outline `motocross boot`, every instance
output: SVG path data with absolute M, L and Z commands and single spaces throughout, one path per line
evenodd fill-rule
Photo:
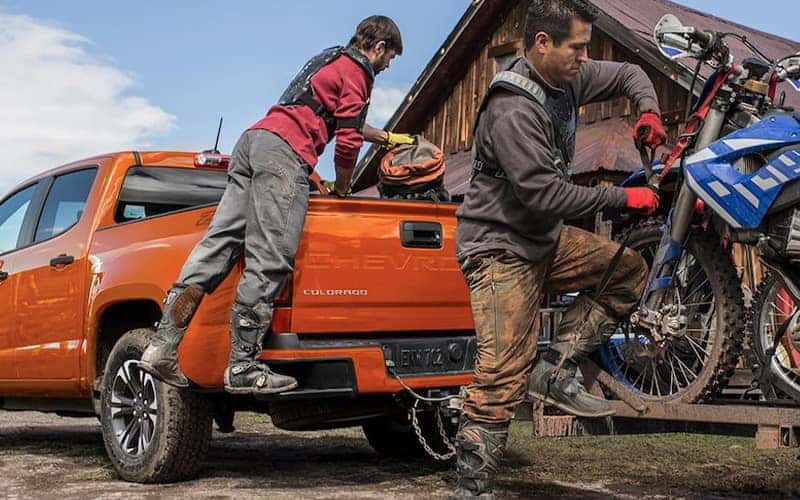
M 494 499 L 493 488 L 494 477 L 505 449 L 508 433 L 509 422 L 499 423 L 490 423 L 474 422 L 462 415 L 460 426 L 455 442 L 457 467 L 457 482 L 454 496 L 458 499 Z
M 274 394 L 292 390 L 298 386 L 297 380 L 292 377 L 275 373 L 263 362 L 259 360 L 262 349 L 262 342 L 268 328 L 269 306 L 263 303 L 251 308 L 238 303 L 234 303 L 231 322 L 231 348 L 228 367 L 224 376 L 225 390 L 230 393 L 237 394 Z
M 612 415 L 614 412 L 607 400 L 591 395 L 577 378 L 577 367 L 601 344 L 604 335 L 611 335 L 615 331 L 617 323 L 608 316 L 603 307 L 586 297 L 580 296 L 570 307 L 564 315 L 552 344 L 541 356 L 528 378 L 528 395 L 576 416 L 596 418 Z M 555 376 L 555 372 L 563 353 L 567 353 L 567 358 Z
M 170 289 L 165 300 L 165 309 L 156 331 L 150 343 L 144 352 L 139 365 L 141 369 L 170 385 L 183 388 L 188 387 L 189 381 L 179 368 L 177 349 L 197 308 L 204 294 L 203 290 L 197 286 L 176 284 Z

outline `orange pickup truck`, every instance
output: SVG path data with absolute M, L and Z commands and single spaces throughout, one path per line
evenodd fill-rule
M 452 420 L 440 417 L 439 408 L 456 407 L 460 386 L 469 383 L 476 349 L 467 289 L 454 258 L 455 205 L 360 198 L 338 199 L 312 192 L 306 227 L 293 274 L 280 295 L 262 357 L 301 383 L 295 391 L 261 399 L 228 396 L 220 389 L 229 347 L 229 312 L 240 271 L 237 267 L 215 293 L 205 298 L 179 350 L 181 367 L 194 384 L 188 391 L 163 385 L 136 366 L 160 313 L 165 294 L 189 252 L 206 229 L 226 183 L 225 165 L 212 156 L 173 152 L 125 152 L 91 158 L 57 168 L 27 180 L 0 201 L 0 409 L 33 410 L 100 417 L 108 455 L 123 478 L 143 483 L 181 480 L 196 473 L 208 447 L 213 420 L 222 431 L 231 431 L 236 410 L 267 412 L 276 426 L 295 431 L 360 425 L 378 453 L 415 454 L 422 452 L 419 435 L 434 449 L 447 450 L 438 426 L 453 434 Z M 415 404 L 420 411 L 414 426 L 407 413 Z M 442 403 L 419 405 L 418 397 L 425 395 Z

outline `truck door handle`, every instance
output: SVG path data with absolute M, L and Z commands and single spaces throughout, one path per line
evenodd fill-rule
M 50 267 L 64 266 L 72 264 L 75 260 L 73 256 L 63 254 L 50 260 Z
M 0 271 L 0 282 L 4 281 L 9 277 L 9 273 L 8 272 Z
M 440 223 L 422 222 L 402 222 L 401 227 L 401 238 L 403 246 L 410 248 L 442 248 L 443 243 L 442 236 L 442 227 Z

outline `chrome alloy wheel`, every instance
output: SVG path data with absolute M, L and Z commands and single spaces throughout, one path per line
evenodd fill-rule
M 115 375 L 111 390 L 111 413 L 112 427 L 118 444 L 124 452 L 134 457 L 142 455 L 148 448 L 152 442 L 156 431 L 159 413 L 157 394 L 157 380 L 148 373 L 139 369 L 137 360 L 128 360 L 120 367 Z

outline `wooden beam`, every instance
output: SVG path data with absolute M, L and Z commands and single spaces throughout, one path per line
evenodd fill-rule
M 800 427 L 800 409 L 792 408 L 768 407 L 752 405 L 716 405 L 673 403 L 648 403 L 646 411 L 639 413 L 622 401 L 611 401 L 610 403 L 614 409 L 616 417 L 639 418 L 662 420 L 740 424 Z
M 608 36 L 604 36 L 602 44 L 602 59 L 608 61 L 613 61 L 613 41 Z M 601 103 L 601 119 L 605 120 L 612 117 L 613 102 L 606 100 Z
M 493 46 L 488 49 L 488 58 L 495 58 L 512 54 L 519 54 L 523 47 L 523 40 L 517 39 L 512 41 L 505 43 Z

